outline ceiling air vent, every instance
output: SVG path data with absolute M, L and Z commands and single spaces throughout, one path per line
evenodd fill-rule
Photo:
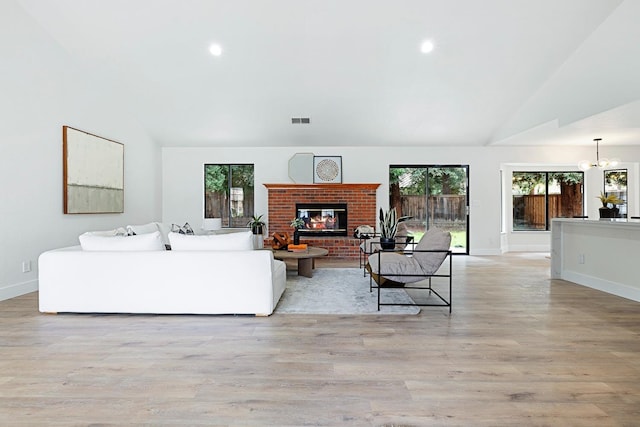
M 298 118 L 300 117 L 296 117 L 291 119 L 292 124 L 310 124 L 310 118 L 308 117 L 304 117 Z

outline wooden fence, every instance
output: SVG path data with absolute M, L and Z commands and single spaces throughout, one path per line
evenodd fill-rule
M 515 227 L 519 223 L 527 228 L 545 229 L 546 224 L 545 199 L 546 195 L 523 195 L 513 197 L 513 215 Z M 549 218 L 562 217 L 562 198 L 561 194 L 552 194 L 548 196 Z M 577 203 L 569 208 L 570 216 L 582 214 L 582 204 Z
M 466 195 L 439 195 L 437 196 L 429 196 L 428 204 L 425 204 L 425 196 L 401 196 L 401 211 L 400 215 L 413 217 L 412 222 L 424 222 L 428 216 L 431 220 L 437 223 L 447 223 L 464 221 L 466 217 Z M 514 221 L 526 225 L 526 228 L 545 228 L 545 195 L 525 195 L 513 197 Z M 562 217 L 562 196 L 558 194 L 548 195 L 549 218 Z M 564 208 L 569 211 L 569 216 L 582 215 L 582 200 L 574 202 L 572 206 Z
M 466 195 L 437 195 L 428 197 L 428 203 L 425 204 L 425 196 L 417 195 L 415 196 L 401 196 L 401 216 L 412 216 L 414 221 L 426 221 L 427 216 L 436 221 L 447 222 L 466 221 Z
M 226 226 L 229 222 L 229 203 L 232 203 L 231 210 L 232 212 L 231 227 L 245 227 L 251 217 L 254 213 L 254 199 L 252 194 L 241 201 L 236 202 L 230 201 L 225 193 L 215 192 L 205 192 L 205 218 L 219 217 L 223 219 L 223 225 Z

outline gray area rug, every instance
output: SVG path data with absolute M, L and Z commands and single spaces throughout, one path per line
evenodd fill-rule
M 363 277 L 363 270 L 356 268 L 320 268 L 313 271 L 313 278 L 298 276 L 296 271 L 287 271 L 287 287 L 275 310 L 276 313 L 323 314 L 366 314 L 381 315 L 390 314 L 413 315 L 420 313 L 420 308 L 415 306 L 381 306 L 378 312 L 377 307 L 377 290 L 369 291 L 369 277 Z M 414 303 L 404 289 L 384 289 L 381 294 L 382 302 Z

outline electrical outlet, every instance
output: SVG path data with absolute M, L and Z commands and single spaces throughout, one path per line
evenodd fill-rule
M 579 254 L 578 257 L 578 263 L 581 264 L 585 264 L 585 254 Z
M 22 271 L 23 273 L 27 273 L 31 271 L 31 261 L 23 261 L 22 264 Z

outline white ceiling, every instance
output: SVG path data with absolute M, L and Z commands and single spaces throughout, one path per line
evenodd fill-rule
M 81 65 L 96 72 L 122 96 L 122 102 L 161 146 L 376 146 L 570 144 L 590 144 L 594 137 L 610 138 L 615 145 L 640 143 L 640 2 L 633 0 L 419 0 L 394 1 L 360 0 L 16 0 L 19 5 Z M 433 39 L 437 49 L 427 56 L 418 49 L 424 39 Z M 214 58 L 207 50 L 212 41 L 222 44 L 224 54 Z M 311 125 L 291 125 L 291 117 L 311 117 Z

